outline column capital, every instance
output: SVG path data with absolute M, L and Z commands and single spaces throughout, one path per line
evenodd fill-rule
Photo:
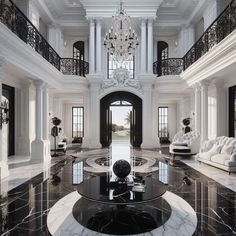
M 147 19 L 148 21 L 148 25 L 152 25 L 155 19 L 155 17 L 148 17 Z
M 95 20 L 96 18 L 96 23 L 99 24 L 101 24 L 103 20 L 103 17 L 96 17 Z
M 40 89 L 44 89 L 43 88 L 45 84 L 45 82 L 41 80 L 36 80 L 35 79 L 34 84 L 36 87 L 36 88 Z
M 88 20 L 90 25 L 94 24 L 95 22 L 95 18 L 93 17 L 89 17 Z
M 146 24 L 147 20 L 147 17 L 141 17 L 140 20 L 141 20 L 141 24 Z
M 199 82 L 200 86 L 203 87 L 208 87 L 210 85 L 210 81 L 208 80 L 203 80 Z
M 23 88 L 23 89 L 27 89 L 32 85 L 32 81 L 30 80 L 25 80 L 27 81 L 23 81 L 21 84 Z

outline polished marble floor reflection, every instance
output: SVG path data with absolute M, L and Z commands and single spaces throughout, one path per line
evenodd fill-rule
M 61 199 L 67 195 L 77 190 L 77 185 L 94 173 L 88 171 L 95 169 L 86 162 L 89 158 L 101 158 L 108 157 L 112 154 L 114 158 L 118 159 L 131 158 L 134 156 L 139 160 L 145 159 L 145 161 L 136 161 L 132 168 L 139 167 L 142 172 L 142 166 L 147 165 L 146 159 L 155 160 L 155 163 L 150 167 L 145 167 L 146 171 L 150 168 L 152 177 L 157 179 L 167 185 L 168 191 L 178 195 L 190 204 L 197 214 L 198 222 L 196 231 L 194 235 L 205 236 L 218 235 L 227 236 L 236 235 L 236 193 L 202 174 L 184 163 L 180 161 L 175 167 L 168 165 L 165 156 L 156 151 L 127 149 L 127 147 L 121 148 L 118 146 L 113 149 L 105 149 L 93 150 L 80 153 L 73 158 L 69 158 L 56 164 L 55 166 L 51 167 L 50 171 L 47 170 L 30 179 L 25 183 L 9 191 L 1 197 L 0 216 L 1 235 L 50 235 L 47 226 L 47 216 L 51 208 Z M 110 168 L 109 161 L 107 165 L 100 165 L 101 168 Z M 86 209 L 83 207 L 83 213 L 86 214 Z M 1 193 L 5 192 L 2 185 Z M 84 171 L 87 168 L 91 168 Z

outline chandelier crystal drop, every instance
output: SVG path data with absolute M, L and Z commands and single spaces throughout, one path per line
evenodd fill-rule
M 121 3 L 120 9 L 116 12 L 115 16 L 112 16 L 112 22 L 111 27 L 106 35 L 104 39 L 104 45 L 110 55 L 113 55 L 115 61 L 122 63 L 123 62 L 127 60 L 130 56 L 134 56 L 136 48 L 137 48 L 139 44 L 138 37 L 134 30 L 131 27 L 131 23 L 130 16 L 128 16 L 126 12 Z

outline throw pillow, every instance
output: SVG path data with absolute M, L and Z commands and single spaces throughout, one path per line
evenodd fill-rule
M 224 154 L 231 155 L 232 151 L 234 146 L 230 145 L 224 145 L 221 151 L 221 154 Z

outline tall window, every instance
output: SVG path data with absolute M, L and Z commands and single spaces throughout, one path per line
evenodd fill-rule
M 72 138 L 77 137 L 83 137 L 84 135 L 84 108 L 82 107 L 72 107 Z
M 169 55 L 168 44 L 166 42 L 162 41 L 158 41 L 157 44 L 157 57 L 158 61 L 162 61 L 163 60 L 168 59 Z
M 122 67 L 126 67 L 124 68 L 128 69 L 130 76 L 130 78 L 134 78 L 134 56 L 131 55 L 127 60 L 127 61 L 120 63 L 115 60 L 114 61 L 114 56 L 109 54 L 108 55 L 108 77 L 109 79 L 112 78 L 113 74 L 113 71 L 118 68 Z
M 84 42 L 82 41 L 77 41 L 77 42 L 73 44 L 73 57 L 74 59 L 78 59 L 83 61 L 84 59 Z
M 168 107 L 159 107 L 158 110 L 158 132 L 159 138 L 167 138 L 169 137 L 168 128 Z

